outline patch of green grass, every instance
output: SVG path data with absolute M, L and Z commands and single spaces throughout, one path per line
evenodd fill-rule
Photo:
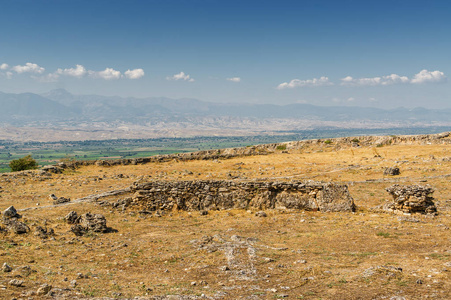
M 276 150 L 286 150 L 287 146 L 284 144 L 282 145 L 278 145 L 276 148 Z
M 449 259 L 449 258 L 451 255 L 449 254 L 444 254 L 434 253 L 429 254 L 431 255 L 427 255 L 432 258 L 441 260 L 445 260 Z
M 375 235 L 380 236 L 381 236 L 385 238 L 389 238 L 391 236 L 390 233 L 384 232 L 379 232 Z

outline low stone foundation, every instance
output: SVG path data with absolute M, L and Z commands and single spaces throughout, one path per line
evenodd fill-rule
M 165 210 L 217 210 L 235 208 L 246 209 L 250 208 L 263 209 L 283 208 L 290 209 L 315 210 L 330 212 L 343 211 L 355 211 L 354 199 L 349 194 L 347 186 L 332 183 L 310 182 L 242 182 L 218 180 L 212 181 L 155 181 L 144 183 L 136 183 L 130 188 L 134 193 L 131 204 L 148 211 Z

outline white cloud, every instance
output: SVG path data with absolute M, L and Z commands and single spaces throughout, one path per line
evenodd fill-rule
M 131 79 L 138 79 L 144 76 L 145 74 L 143 69 L 137 69 L 131 70 L 129 69 L 124 73 L 126 78 Z
M 58 70 L 57 68 L 56 74 L 70 76 L 80 78 L 84 77 L 88 72 L 84 66 L 80 65 L 77 64 L 75 68 L 63 69 L 59 68 Z
M 294 79 L 289 82 L 285 82 L 278 85 L 277 89 L 282 89 L 299 87 L 303 87 L 310 86 L 308 87 L 319 86 L 328 86 L 333 85 L 333 83 L 329 81 L 329 77 L 321 76 L 323 77 L 304 80 Z
M 96 78 L 101 78 L 106 80 L 110 80 L 117 79 L 121 78 L 121 72 L 113 69 L 114 68 L 106 68 L 105 70 L 97 72 L 95 71 L 88 71 L 88 73 L 91 77 Z
M 42 74 L 45 70 L 45 68 L 39 66 L 39 65 L 32 63 L 27 63 L 24 65 L 19 65 L 12 67 L 12 70 L 19 74 L 22 73 L 26 73 L 26 72 Z
M 437 71 L 429 71 L 425 69 L 414 75 L 414 77 L 411 81 L 411 83 L 418 84 L 432 82 L 442 82 L 446 81 L 446 77 L 444 73 L 440 71 L 436 70 Z
M 407 83 L 409 82 L 409 78 L 405 76 L 400 76 L 396 74 L 390 74 L 392 75 L 380 76 L 382 77 L 362 78 L 354 78 L 350 76 L 341 79 L 341 85 L 352 85 L 367 86 L 386 85 L 390 85 L 400 83 Z
M 241 80 L 241 78 L 239 77 L 234 77 L 230 78 L 226 78 L 226 80 L 234 82 L 240 82 Z
M 9 68 L 9 65 L 5 63 L 1 63 L 3 64 L 0 64 L 0 70 L 5 70 Z
M 192 82 L 196 81 L 194 79 L 190 77 L 190 75 L 183 73 L 185 72 L 181 72 L 177 74 L 174 74 L 176 75 L 166 77 L 167 80 L 182 80 Z
M 356 100 L 354 99 L 356 98 L 350 97 L 346 100 L 349 102 L 352 102 Z

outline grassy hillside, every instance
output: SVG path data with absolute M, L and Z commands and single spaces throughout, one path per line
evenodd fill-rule
M 44 283 L 52 285 L 55 297 L 103 297 L 122 298 L 178 295 L 168 299 L 200 299 L 202 295 L 215 299 L 279 299 L 389 299 L 396 296 L 408 299 L 451 299 L 451 254 L 450 250 L 451 204 L 451 144 L 395 144 L 376 147 L 339 145 L 332 139 L 330 143 L 313 143 L 296 150 L 280 149 L 271 154 L 214 160 L 172 161 L 139 165 L 106 167 L 88 166 L 51 175 L 4 174 L 0 179 L 0 210 L 12 205 L 19 209 L 33 208 L 19 212 L 32 232 L 23 235 L 1 232 L 0 257 L 14 270 L 0 275 L 0 293 L 9 298 L 31 295 Z M 261 180 L 282 181 L 299 180 L 332 181 L 347 184 L 357 206 L 356 213 L 329 213 L 281 209 L 267 210 L 267 217 L 256 217 L 255 211 L 237 210 L 212 211 L 203 216 L 197 211 L 176 211 L 142 213 L 132 208 L 113 208 L 112 203 L 130 196 L 126 194 L 79 202 L 73 200 L 94 194 L 127 188 L 136 181 L 165 180 L 232 179 L 237 180 Z M 384 189 L 396 183 L 428 185 L 433 187 L 438 216 L 385 213 L 378 207 L 392 198 Z M 89 212 L 103 214 L 113 233 L 92 233 L 79 237 L 74 235 L 62 217 L 74 210 L 79 214 Z M 51 229 L 56 233 L 44 240 L 33 234 L 37 225 Z M 53 207 L 49 194 L 73 199 L 69 204 Z M 402 174 L 395 176 L 384 176 L 384 168 L 398 166 Z M 8 282 L 14 278 L 24 280 L 23 287 L 9 286 Z

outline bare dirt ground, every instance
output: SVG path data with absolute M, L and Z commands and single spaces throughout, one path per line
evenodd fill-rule
M 2 211 L 11 205 L 18 209 L 23 221 L 30 227 L 30 232 L 20 235 L 5 231 L 0 233 L 0 265 L 6 264 L 13 268 L 11 272 L 0 271 L 0 299 L 90 298 L 203 299 L 451 299 L 451 199 L 451 145 L 395 145 L 376 147 L 337 148 L 332 144 L 312 145 L 301 150 L 276 151 L 272 154 L 219 160 L 153 163 L 148 164 L 110 167 L 88 166 L 49 176 L 15 174 L 0 176 L 0 207 Z M 131 208 L 123 210 L 107 204 L 130 195 L 123 194 L 96 199 L 92 198 L 73 203 L 75 199 L 114 190 L 126 189 L 135 181 L 163 180 L 229 179 L 250 180 L 255 179 L 332 181 L 347 184 L 357 206 L 356 213 L 331 213 L 291 210 L 266 210 L 267 217 L 256 217 L 255 211 L 237 210 L 211 211 L 205 216 L 199 212 L 173 211 L 156 214 L 141 214 Z M 384 189 L 395 183 L 429 185 L 435 189 L 434 197 L 438 216 L 396 214 L 374 209 L 392 198 Z M 79 214 L 90 212 L 104 215 L 112 232 L 74 236 L 64 218 L 72 210 Z M 53 207 L 49 194 L 73 199 L 67 204 Z M 45 239 L 34 235 L 36 226 L 54 230 L 54 234 Z M 402 174 L 395 176 L 384 176 L 384 168 L 398 166 Z M 35 294 L 43 283 L 54 288 L 46 295 Z M 12 279 L 23 282 L 18 287 L 10 284 Z

